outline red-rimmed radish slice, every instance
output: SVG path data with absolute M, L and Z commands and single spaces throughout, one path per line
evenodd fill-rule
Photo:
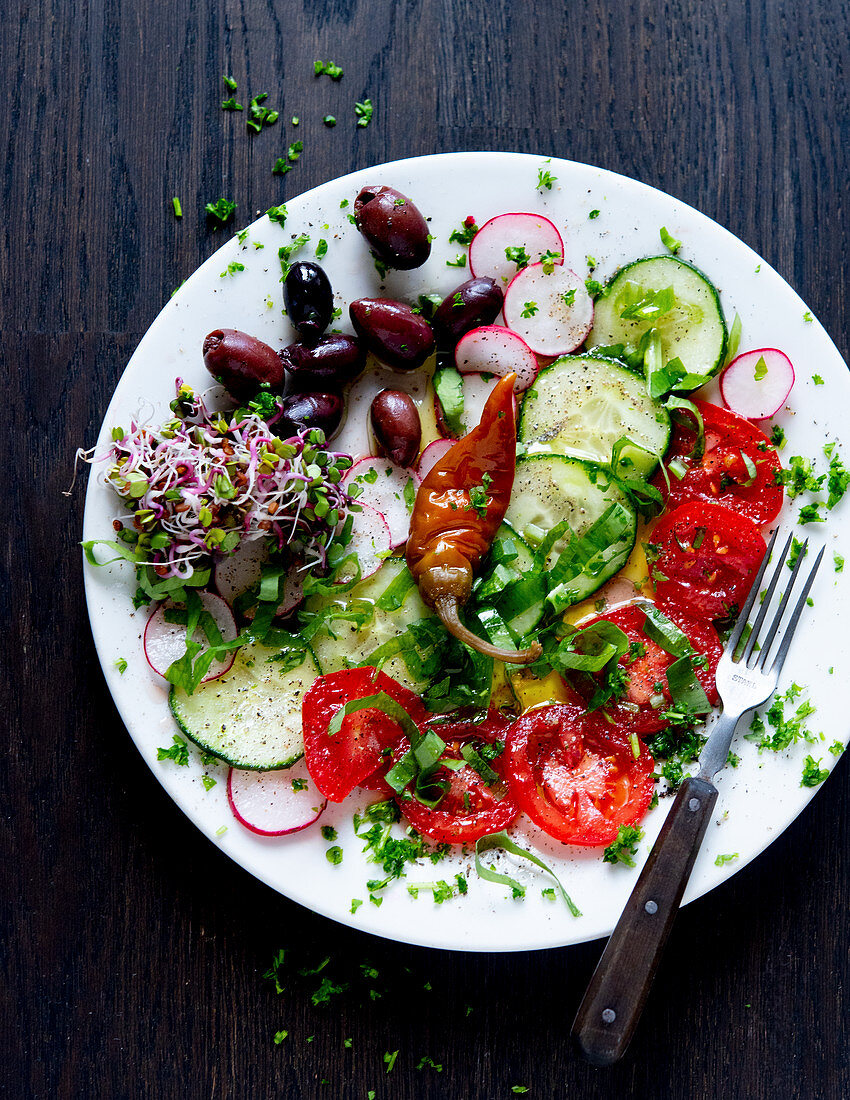
M 760 420 L 770 418 L 783 406 L 795 381 L 795 372 L 790 359 L 780 350 L 773 348 L 763 348 L 743 353 L 734 359 L 726 368 L 720 378 L 721 397 L 727 407 L 748 419 Z
M 580 276 L 568 268 L 537 263 L 527 266 L 514 277 L 505 294 L 504 313 L 507 326 L 521 337 L 535 354 L 545 356 L 561 355 L 573 351 L 584 342 L 593 325 L 593 302 Z
M 420 479 L 424 479 L 437 462 L 441 460 L 450 448 L 454 445 L 454 441 L 450 439 L 438 439 L 429 444 L 423 451 L 420 457 L 417 469 Z
M 355 554 L 359 562 L 361 579 L 371 576 L 378 570 L 385 559 L 391 553 L 392 543 L 389 525 L 381 512 L 374 507 L 364 503 L 361 511 L 351 513 L 353 521 L 350 543 L 345 547 L 346 554 Z M 340 573 L 338 578 L 342 583 L 350 579 L 355 575 L 344 569 Z
M 343 485 L 357 484 L 361 492 L 356 498 L 357 503 L 371 506 L 381 513 L 389 528 L 392 549 L 398 547 L 407 540 L 409 533 L 410 512 L 405 497 L 405 491 L 415 493 L 421 480 L 419 475 L 384 458 L 367 458 L 355 463 L 347 473 Z M 412 481 L 412 488 L 407 487 Z
M 536 263 L 547 255 L 558 263 L 563 263 L 564 245 L 560 233 L 549 219 L 540 215 L 527 212 L 512 212 L 495 216 L 484 224 L 472 240 L 469 251 L 469 263 L 472 274 L 477 277 L 484 276 L 492 278 L 501 286 L 506 286 L 518 271 L 518 263 L 510 258 L 506 250 L 523 249 L 527 258 L 526 263 Z
M 479 424 L 484 407 L 488 398 L 500 379 L 498 375 L 490 373 L 470 373 L 462 375 L 464 408 L 463 415 L 463 423 L 464 431 L 460 434 L 466 434 Z M 448 438 L 456 439 L 445 422 L 439 400 L 435 395 L 435 409 L 438 429 Z M 515 416 L 518 409 L 518 404 L 515 396 L 514 400 Z
M 217 562 L 214 569 L 214 582 L 219 594 L 229 603 L 260 581 L 262 567 L 269 559 L 268 542 L 265 538 L 242 542 L 234 553 Z M 294 567 L 284 579 L 283 597 L 276 611 L 277 616 L 283 617 L 292 613 L 303 600 L 303 585 L 302 576 Z M 253 617 L 253 609 L 245 613 L 248 618 Z
M 328 802 L 314 785 L 303 759 L 290 768 L 272 771 L 257 771 L 231 768 L 228 776 L 227 795 L 232 812 L 239 822 L 252 832 L 264 836 L 284 836 L 306 828 L 319 819 Z
M 166 611 L 174 607 L 170 601 L 159 605 L 149 617 L 145 629 L 143 641 L 145 656 L 152 670 L 163 677 L 171 664 L 182 657 L 186 651 L 186 627 L 178 623 L 171 623 L 166 620 Z M 198 593 L 205 609 L 212 617 L 221 634 L 224 641 L 232 641 L 237 635 L 236 623 L 230 607 L 220 596 L 204 591 Z M 223 660 L 213 662 L 202 682 L 213 680 L 227 672 L 233 663 L 235 655 L 234 650 Z M 206 636 L 201 629 L 196 629 L 193 640 L 207 646 Z
M 521 336 L 504 326 L 491 325 L 474 329 L 464 335 L 457 344 L 455 351 L 456 365 L 461 374 L 488 372 L 501 377 L 513 371 L 518 375 L 514 388 L 515 393 L 523 392 L 534 382 L 539 369 L 536 357 Z

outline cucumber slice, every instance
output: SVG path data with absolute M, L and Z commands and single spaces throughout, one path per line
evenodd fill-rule
M 670 434 L 670 418 L 663 406 L 648 395 L 644 379 L 612 358 L 569 356 L 560 359 L 541 371 L 524 398 L 519 429 L 519 440 L 526 444 L 544 444 L 551 452 L 604 464 L 610 464 L 614 445 L 621 437 L 627 437 L 649 454 L 634 453 L 638 471 L 646 477 L 655 467 L 658 461 L 652 455 L 662 457 L 667 448 Z
M 703 272 L 670 254 L 635 261 L 625 266 L 610 280 L 595 306 L 594 324 L 587 342 L 588 347 L 621 343 L 635 347 L 646 332 L 653 328 L 660 334 L 663 363 L 678 357 L 687 373 L 709 377 L 717 373 L 723 365 L 727 341 L 727 330 L 717 290 Z M 666 291 L 672 287 L 673 301 L 670 309 L 661 301 L 657 313 L 652 301 L 652 292 Z M 639 316 L 622 318 L 623 311 L 637 308 Z
M 274 659 L 280 651 L 254 643 L 250 643 L 239 649 L 232 668 L 220 678 L 201 684 L 190 696 L 182 689 L 172 687 L 169 698 L 170 707 L 182 731 L 202 749 L 238 768 L 268 770 L 291 767 L 303 754 L 301 707 L 302 699 L 320 672 L 317 662 L 309 652 L 300 665 L 289 671 L 282 671 L 283 666 Z
M 330 616 L 310 641 L 323 675 L 360 663 L 382 645 L 403 633 L 410 624 L 432 615 L 423 602 L 403 559 L 392 558 L 386 560 L 377 573 L 360 582 L 336 601 L 330 598 L 308 600 L 307 611 L 321 611 L 336 604 L 341 608 L 361 610 L 368 616 L 365 622 L 354 622 Z M 409 672 L 402 656 L 396 653 L 381 664 L 382 671 L 418 694 L 426 688 L 427 682 L 414 679 Z
M 576 546 L 573 536 L 593 538 L 609 526 L 618 532 L 610 540 L 583 546 L 583 564 L 580 575 L 568 579 L 569 592 L 564 594 L 564 606 L 586 598 L 625 565 L 634 545 L 636 534 L 636 514 L 628 499 L 601 466 L 583 460 L 557 455 L 530 455 L 518 461 L 511 500 L 505 519 L 532 545 L 539 545 L 559 523 L 566 521 L 569 528 L 549 550 L 544 567 L 553 570 L 553 580 L 559 582 L 559 573 L 566 573 L 566 567 Z

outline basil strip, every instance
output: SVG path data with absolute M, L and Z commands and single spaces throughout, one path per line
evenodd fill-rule
M 514 650 L 516 647 L 514 639 L 508 627 L 496 610 L 490 608 L 479 611 L 478 618 L 491 642 L 503 648 Z
M 376 602 L 378 608 L 385 611 L 392 611 L 399 610 L 403 605 L 406 595 L 415 584 L 413 577 L 409 570 L 405 567 L 390 582 Z
M 691 714 L 705 714 L 710 712 L 711 708 L 706 695 L 695 674 L 691 657 L 683 656 L 670 665 L 667 671 L 667 680 L 671 697 L 676 708 Z
M 616 661 L 628 652 L 629 646 L 628 635 L 614 624 L 606 621 L 602 621 L 577 630 L 561 642 L 556 653 L 557 665 L 559 669 L 581 671 L 594 673 L 601 671 L 611 660 Z M 576 651 L 576 646 L 581 646 L 580 651 Z
M 433 376 L 433 386 L 435 394 L 441 406 L 445 423 L 453 434 L 460 435 L 465 431 L 463 420 L 464 410 L 463 379 L 459 371 L 452 365 L 438 367 Z
M 489 786 L 491 786 L 500 780 L 498 773 L 493 770 L 471 743 L 467 743 L 461 746 L 461 754 L 466 762 L 484 781 Z
M 534 606 L 543 602 L 547 594 L 547 585 L 545 576 L 539 570 L 529 573 L 507 586 L 494 602 L 496 609 L 503 620 L 508 623 L 516 617 Z
M 724 369 L 736 357 L 742 333 L 742 324 L 740 316 L 736 311 L 728 336 L 726 352 L 723 364 Z
M 666 652 L 678 658 L 690 656 L 692 649 L 690 642 L 683 632 L 655 606 L 646 606 L 646 618 L 643 629 L 646 636 L 660 646 Z
M 497 872 L 482 862 L 480 857 L 482 853 L 499 848 L 533 863 L 552 876 L 566 905 L 575 918 L 582 915 L 569 896 L 558 878 L 549 866 L 536 856 L 515 844 L 505 831 L 501 832 L 487 835 L 478 839 L 475 846 L 475 867 L 479 877 L 487 881 L 508 885 L 519 897 L 525 893 L 524 887 L 510 876 Z
M 703 457 L 705 450 L 705 439 L 703 418 L 695 404 L 687 399 L 670 395 L 664 403 L 665 408 L 674 412 L 674 418 L 681 419 L 675 416 L 675 411 L 680 410 L 688 413 L 696 420 L 696 439 L 690 455 L 685 456 L 697 461 Z
M 261 571 L 261 579 L 258 592 L 258 600 L 265 602 L 273 602 L 277 604 L 280 599 L 280 590 L 281 580 L 285 575 L 287 571 L 283 565 L 263 565 Z
M 329 735 L 334 736 L 340 732 L 344 719 L 352 714 L 365 710 L 378 710 L 396 722 L 401 728 L 412 744 L 420 738 L 419 729 L 406 710 L 394 699 L 385 692 L 380 691 L 372 695 L 348 701 L 333 714 L 328 726 Z

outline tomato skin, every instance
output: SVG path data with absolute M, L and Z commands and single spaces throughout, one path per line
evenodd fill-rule
M 517 804 L 549 835 L 562 842 L 584 846 L 606 846 L 615 840 L 621 825 L 636 825 L 648 810 L 654 787 L 654 760 L 644 746 L 636 760 L 628 739 L 609 726 L 599 714 L 587 714 L 576 704 L 556 704 L 529 711 L 515 723 L 508 738 L 506 768 Z
M 622 630 L 631 642 L 643 645 L 646 654 L 631 660 L 625 655 L 618 664 L 629 672 L 628 687 L 625 696 L 604 706 L 603 711 L 619 731 L 644 737 L 664 728 L 670 723 L 660 715 L 672 702 L 666 680 L 666 671 L 676 658 L 644 634 L 647 604 L 635 603 L 618 608 L 581 624 L 582 628 L 601 621 L 611 622 Z M 711 704 L 715 705 L 718 700 L 715 678 L 717 665 L 722 653 L 722 645 L 715 629 L 711 624 L 693 619 L 680 610 L 667 607 L 663 612 L 686 636 L 696 654 L 704 655 L 707 659 L 705 667 L 695 667 L 695 673 Z M 664 695 L 665 703 L 655 709 L 650 702 L 658 683 L 662 685 L 658 692 Z
M 697 500 L 721 504 L 761 525 L 771 522 L 781 511 L 784 493 L 773 474 L 782 468 L 776 450 L 762 431 L 737 413 L 704 401 L 693 400 L 703 418 L 705 433 L 705 453 L 701 460 L 694 462 L 688 459 L 696 438 L 696 432 L 675 422 L 665 462 L 668 466 L 671 459 L 678 458 L 688 467 L 683 479 L 669 473 L 669 488 L 662 473 L 656 474 L 653 483 L 661 492 L 669 509 Z M 746 455 L 755 466 L 756 476 L 752 485 L 742 484 L 751 478 L 741 454 Z
M 733 608 L 742 606 L 765 552 L 765 542 L 758 528 L 753 521 L 721 505 L 694 501 L 664 515 L 650 534 L 650 543 L 659 549 L 648 565 L 655 589 L 657 602 L 667 614 L 683 608 L 696 619 L 705 621 L 726 618 Z M 694 548 L 694 541 L 700 541 L 700 545 Z M 701 528 L 701 542 L 697 534 Z
M 368 666 L 344 670 L 319 677 L 305 695 L 302 705 L 302 721 L 306 764 L 311 776 L 322 794 L 331 801 L 340 802 L 363 780 L 377 781 L 376 771 L 387 765 L 390 755 L 385 749 L 393 750 L 404 735 L 397 723 L 378 710 L 365 710 L 346 716 L 338 734 L 330 735 L 327 730 L 331 719 L 338 709 L 348 701 L 384 692 L 401 704 L 418 725 L 425 720 L 427 713 L 419 697 L 385 674 Z
M 435 779 L 448 780 L 449 787 L 436 808 L 427 807 L 414 798 L 396 797 L 402 814 L 420 833 L 442 843 L 455 844 L 475 841 L 481 837 L 505 828 L 517 817 L 520 809 L 506 784 L 504 790 L 490 789 L 473 768 L 466 764 L 456 771 L 441 767 L 435 774 Z M 485 720 L 479 723 L 459 721 L 448 723 L 435 723 L 430 727 L 448 744 L 443 756 L 463 761 L 460 746 L 471 741 L 491 744 L 498 740 L 504 741 L 513 723 L 492 709 Z M 499 776 L 503 774 L 505 752 L 487 763 Z M 396 751 L 395 758 L 399 759 L 410 746 L 405 738 Z M 469 797 L 469 810 L 464 805 L 464 793 Z

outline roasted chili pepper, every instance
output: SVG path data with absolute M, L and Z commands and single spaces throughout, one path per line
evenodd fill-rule
M 484 407 L 480 424 L 447 452 L 428 474 L 417 491 L 406 550 L 406 561 L 426 604 L 434 609 L 450 633 L 475 650 L 511 664 L 528 664 L 537 658 L 542 650 L 537 642 L 524 651 L 505 650 L 480 639 L 460 622 L 458 610 L 470 597 L 474 571 L 487 552 L 508 508 L 514 478 L 516 455 L 516 431 L 513 389 L 516 376 L 512 373 L 498 382 Z

